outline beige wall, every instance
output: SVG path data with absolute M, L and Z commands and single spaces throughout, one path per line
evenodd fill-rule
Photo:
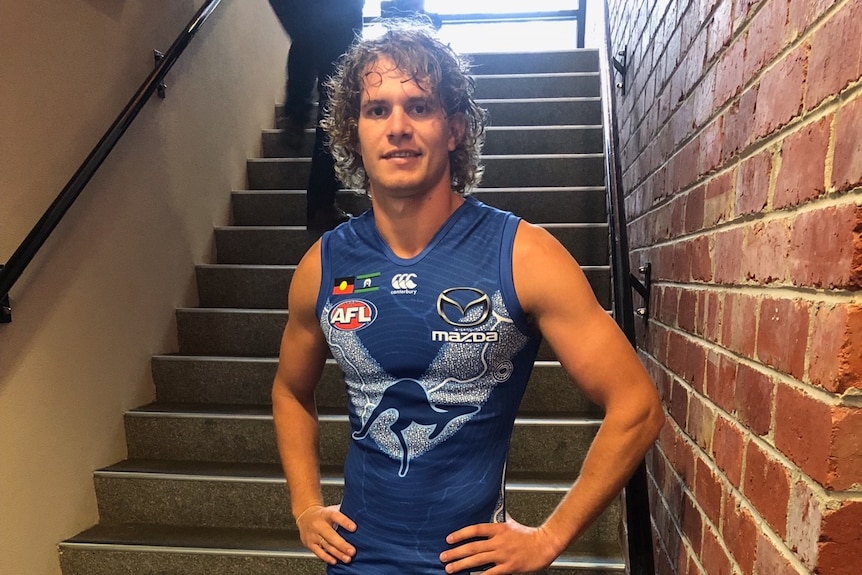
M 124 458 L 123 410 L 152 400 L 153 390 L 149 369 L 150 354 L 175 351 L 174 307 L 195 304 L 193 264 L 212 260 L 212 226 L 229 221 L 229 191 L 245 186 L 245 159 L 258 153 L 261 128 L 272 126 L 275 102 L 281 99 L 287 41 L 265 0 L 224 0 L 169 74 L 167 100 L 152 99 L 11 292 L 15 320 L 0 329 L 0 574 L 59 574 L 56 544 L 98 521 L 91 472 Z M 152 49 L 166 51 L 203 0 L 85 0 L 0 2 L 0 262 L 5 262 L 152 69 Z

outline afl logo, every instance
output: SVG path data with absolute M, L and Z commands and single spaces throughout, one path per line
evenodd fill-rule
M 437 296 L 437 314 L 448 324 L 455 327 L 472 327 L 480 325 L 488 319 L 491 309 L 491 304 L 489 296 L 481 290 L 470 287 L 447 288 Z
M 330 311 L 329 318 L 330 325 L 339 330 L 344 331 L 353 331 L 361 329 L 371 324 L 377 318 L 377 309 L 372 303 L 362 300 L 348 300 L 339 303 Z

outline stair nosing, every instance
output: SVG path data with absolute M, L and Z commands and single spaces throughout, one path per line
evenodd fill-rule
M 536 73 L 523 72 L 508 74 L 472 74 L 483 79 L 488 79 L 492 78 L 497 79 L 522 78 L 570 78 L 593 77 L 600 77 L 600 71 L 582 71 L 580 72 L 534 72 Z
M 603 128 L 602 124 L 542 124 L 540 125 L 522 125 L 500 126 L 487 126 L 485 129 L 486 132 L 499 131 L 525 131 L 529 130 L 534 132 L 538 130 L 554 131 L 575 130 L 586 130 L 597 131 Z
M 285 231 L 306 230 L 305 226 L 272 226 L 260 225 L 248 226 L 226 225 L 224 226 L 216 226 L 215 230 L 224 231 L 233 231 L 237 230 L 250 231 Z M 535 225 L 542 227 L 564 228 L 605 227 L 609 225 L 605 222 L 559 222 L 555 223 L 535 223 Z M 236 266 L 242 264 L 232 264 Z
M 220 411 L 215 410 L 219 404 L 193 404 L 197 405 L 205 405 L 211 409 L 204 411 L 185 411 L 166 409 L 147 409 L 135 408 L 126 411 L 126 416 L 144 418 L 197 419 L 228 419 L 235 420 L 268 421 L 273 419 L 272 413 L 237 413 L 224 410 Z M 549 425 L 569 427 L 597 427 L 601 425 L 603 420 L 595 417 L 549 416 L 516 416 L 515 426 L 545 426 Z M 319 422 L 333 422 L 342 423 L 349 422 L 349 416 L 345 413 L 318 413 Z
M 220 313 L 241 314 L 248 314 L 252 313 L 261 314 L 261 313 L 274 315 L 281 314 L 286 314 L 289 312 L 285 309 L 257 308 L 236 308 L 214 307 L 176 307 L 176 313 L 211 313 L 216 312 Z
M 581 96 L 579 97 L 550 97 L 528 98 L 484 98 L 475 100 L 478 105 L 497 103 L 549 103 L 572 102 L 601 102 L 601 96 Z
M 535 160 L 554 159 L 571 159 L 594 158 L 604 158 L 604 152 L 593 152 L 589 153 L 571 153 L 549 154 L 500 154 L 482 155 L 480 160 L 513 159 L 531 159 Z
M 79 542 L 66 540 L 59 543 L 60 548 L 72 548 L 94 550 L 108 550 L 132 552 L 175 554 L 206 555 L 217 555 L 296 558 L 312 558 L 316 557 L 309 551 L 302 549 L 284 550 L 280 551 L 253 549 L 242 549 L 223 547 L 210 547 L 174 546 L 137 543 L 115 543 Z M 613 559 L 603 559 L 596 557 L 577 558 L 577 556 L 571 555 L 560 557 L 552 563 L 550 567 L 566 568 L 620 570 L 625 568 L 625 564 Z

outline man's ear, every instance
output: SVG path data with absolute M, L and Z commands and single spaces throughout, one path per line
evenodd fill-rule
M 466 130 L 466 116 L 462 113 L 458 113 L 448 117 L 449 132 L 448 149 L 450 152 L 455 150 L 459 144 L 463 141 Z

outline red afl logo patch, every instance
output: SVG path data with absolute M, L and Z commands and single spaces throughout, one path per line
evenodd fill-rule
M 368 326 L 376 319 L 377 313 L 376 307 L 370 302 L 362 300 L 347 300 L 340 303 L 332 309 L 329 315 L 329 323 L 335 328 L 342 331 L 354 331 Z

